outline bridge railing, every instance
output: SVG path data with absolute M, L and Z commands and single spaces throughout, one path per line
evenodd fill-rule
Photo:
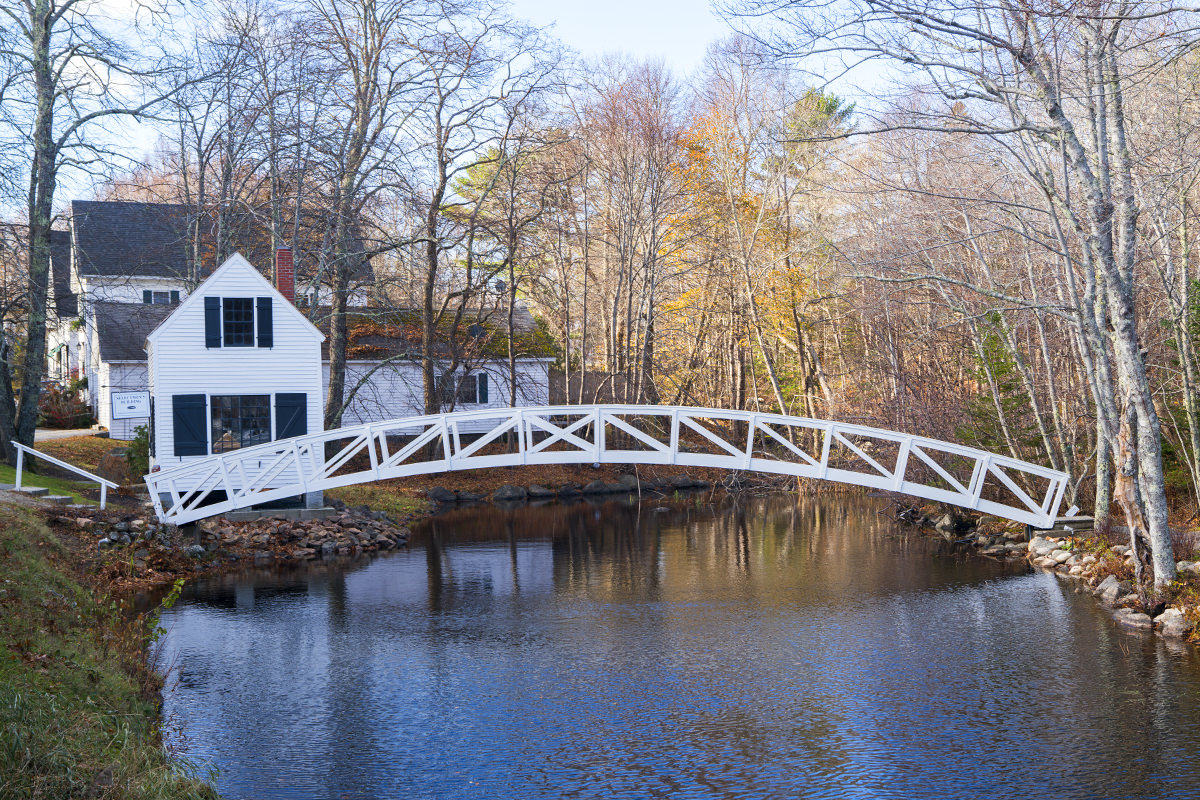
M 212 456 L 144 476 L 160 519 L 179 524 L 286 497 L 358 483 L 455 470 L 531 464 L 597 463 L 664 464 L 754 471 L 841 482 L 935 500 L 1042 527 L 1049 526 L 1057 514 L 1069 477 L 1064 473 L 1016 459 L 934 439 L 846 423 L 761 413 L 688 407 L 599 405 L 480 410 L 388 420 L 281 440 Z
M 15 487 L 17 491 L 21 491 L 23 487 L 24 460 L 26 455 L 46 461 L 98 484 L 100 488 L 99 506 L 101 510 L 106 508 L 108 489 L 120 489 L 118 484 L 73 465 L 15 441 L 9 442 L 17 450 L 17 461 L 15 469 Z

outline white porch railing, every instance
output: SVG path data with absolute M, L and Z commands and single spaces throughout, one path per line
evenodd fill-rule
M 178 524 L 300 494 L 358 483 L 446 471 L 532 464 L 581 463 L 664 464 L 746 470 L 828 480 L 901 493 L 961 506 L 1039 527 L 1047 527 L 1055 520 L 1069 476 L 1042 466 L 943 441 L 846 423 L 752 412 L 686 407 L 598 405 L 594 406 L 557 406 L 460 412 L 383 421 L 284 439 L 203 458 L 144 476 L 160 520 Z

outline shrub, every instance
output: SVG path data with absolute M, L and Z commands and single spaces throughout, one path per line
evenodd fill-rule
M 64 388 L 54 385 L 44 387 L 39 398 L 39 424 L 44 427 L 63 429 L 84 428 L 94 424 L 95 420 L 87 404 L 80 398 L 78 389 L 74 387 Z
M 126 456 L 129 466 L 131 475 L 135 481 L 140 480 L 142 476 L 149 472 L 150 435 L 148 427 L 143 425 L 135 427 L 135 436 L 128 446 Z

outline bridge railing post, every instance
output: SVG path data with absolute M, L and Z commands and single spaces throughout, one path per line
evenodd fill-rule
M 893 489 L 897 491 L 901 488 L 905 479 L 907 464 L 911 447 L 914 437 L 908 436 L 901 441 L 894 472 Z
M 671 415 L 670 447 L 671 453 L 671 462 L 673 465 L 678 464 L 679 446 L 680 418 L 679 420 L 680 409 L 676 408 Z
M 523 410 L 517 410 L 515 417 L 517 430 L 518 448 L 518 452 L 521 458 L 521 464 L 526 466 L 528 449 L 526 424 Z
M 596 413 L 597 422 L 595 434 L 595 446 L 596 450 L 594 463 L 601 463 L 606 453 L 607 446 L 605 432 L 605 412 L 606 410 L 604 406 L 597 406 Z
M 749 419 L 745 452 L 742 469 L 749 470 L 753 455 L 754 442 L 758 417 L 757 413 L 751 415 Z
M 820 463 L 819 478 L 825 479 L 827 475 L 829 467 L 829 459 L 834 435 L 835 423 L 827 423 L 824 427 L 824 433 Z

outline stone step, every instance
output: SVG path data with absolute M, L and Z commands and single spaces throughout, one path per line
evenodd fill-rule
M 66 495 L 44 495 L 41 499 L 46 502 L 59 505 L 67 505 L 72 503 L 74 499 L 72 496 Z
M 49 489 L 38 487 L 33 487 L 25 486 L 18 490 L 20 492 L 35 497 L 43 497 L 49 495 Z

